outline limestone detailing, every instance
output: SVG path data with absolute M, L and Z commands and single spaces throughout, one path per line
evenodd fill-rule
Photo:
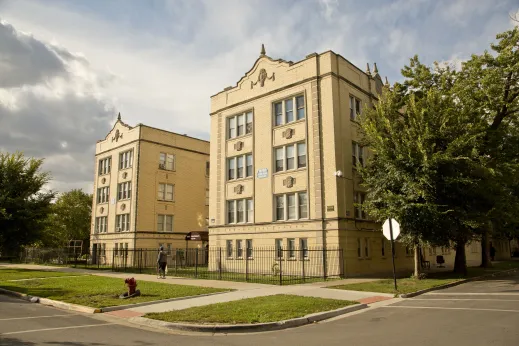
M 258 78 L 256 82 L 252 82 L 251 80 L 251 89 L 253 89 L 253 87 L 259 83 L 261 88 L 262 87 L 263 87 L 267 79 L 270 80 L 274 81 L 275 80 L 275 76 L 274 71 L 270 77 L 268 77 L 268 75 L 265 69 L 263 68 L 261 68 L 259 73 Z

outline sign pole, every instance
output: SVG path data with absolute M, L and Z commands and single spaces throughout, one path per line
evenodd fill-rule
M 391 245 L 392 261 L 393 271 L 394 283 L 395 291 L 397 291 L 396 271 L 395 266 L 395 257 L 394 244 L 393 233 L 392 220 L 393 219 L 389 218 L 390 237 Z

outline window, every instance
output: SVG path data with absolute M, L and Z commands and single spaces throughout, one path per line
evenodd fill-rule
M 281 221 L 303 219 L 308 218 L 308 209 L 307 196 L 306 192 L 297 192 L 299 193 L 285 194 L 275 196 L 275 217 L 276 221 Z
M 101 217 L 96 217 L 95 228 L 95 233 L 106 233 L 107 231 L 107 216 L 103 216 Z
M 300 95 L 302 96 L 292 97 L 279 102 L 274 103 L 273 108 L 274 118 L 274 122 L 275 126 L 277 126 L 293 122 L 296 120 L 301 120 L 305 118 L 305 109 L 304 96 Z M 296 112 L 296 115 L 293 113 Z
M 157 231 L 160 232 L 173 232 L 173 215 L 170 215 L 158 214 L 157 219 Z
M 237 118 L 237 125 L 238 123 L 237 130 L 237 136 L 241 136 L 244 134 L 245 128 L 245 116 L 243 115 L 238 115 Z
M 131 181 L 127 182 L 119 183 L 118 185 L 118 200 L 128 199 L 131 198 Z
M 364 148 L 357 143 L 356 142 L 352 142 L 352 163 L 355 168 L 359 164 L 362 168 L 364 165 Z
M 236 117 L 232 117 L 228 119 L 228 137 L 229 139 L 237 137 L 236 136 Z
M 306 143 L 296 143 L 277 148 L 275 148 L 275 172 L 278 172 L 286 170 L 292 170 L 298 168 L 302 168 L 306 167 Z M 297 162 L 294 160 L 297 155 Z
M 352 120 L 356 120 L 358 115 L 360 114 L 361 108 L 361 104 L 360 100 L 352 96 L 350 96 L 350 119 Z
M 101 175 L 110 173 L 111 169 L 111 157 L 109 157 L 99 160 L 98 167 L 98 175 Z
M 236 252 L 237 258 L 243 258 L 243 240 L 237 240 L 236 243 Z
M 276 256 L 280 259 L 283 258 L 283 249 L 282 251 L 283 244 L 283 240 L 281 239 L 275 239 Z
M 102 256 L 106 256 L 106 244 L 101 244 L 101 254 Z
M 210 176 L 210 163 L 208 160 L 206 163 L 206 176 Z
M 130 229 L 130 214 L 128 213 L 129 214 L 124 214 L 116 215 L 116 222 L 115 226 L 116 228 L 116 232 L 127 231 L 131 230 Z
M 235 200 L 227 201 L 227 204 L 228 224 L 239 223 L 249 223 L 253 222 L 253 208 L 254 208 L 252 199 L 241 199 Z
M 243 135 L 252 133 L 253 127 L 253 115 L 252 110 L 248 112 L 244 113 L 233 116 L 227 119 L 228 125 L 228 139 L 235 138 Z
M 159 167 L 160 169 L 171 170 L 175 170 L 175 156 L 172 154 L 163 153 L 161 152 L 159 156 Z
M 361 246 L 361 239 L 359 238 L 357 238 L 357 254 L 360 259 L 362 257 Z
M 364 205 L 365 199 L 365 193 L 361 192 L 354 192 L 354 204 L 357 204 L 354 206 L 355 210 L 355 218 L 360 219 L 366 219 L 366 213 L 362 208 L 363 203 Z
M 228 258 L 232 258 L 233 252 L 233 247 L 232 240 L 227 240 L 226 242 L 226 246 L 227 256 Z
M 364 255 L 367 259 L 369 256 L 369 238 L 365 238 L 364 247 Z
M 114 256 L 118 256 L 118 243 L 115 243 L 114 250 Z
M 300 241 L 300 247 L 301 251 L 302 259 L 308 259 L 309 257 L 308 244 L 308 240 L 305 238 L 301 238 Z
M 168 201 L 174 201 L 174 185 L 172 184 L 159 183 L 158 190 L 158 198 L 159 200 Z
M 246 177 L 252 177 L 253 175 L 253 159 L 252 154 L 247 154 L 246 157 Z
M 289 257 L 290 258 L 292 259 L 295 258 L 295 239 L 291 238 L 290 237 L 287 241 L 287 245 Z
M 125 243 L 125 253 L 124 254 L 126 258 L 128 255 L 128 243 Z
M 308 206 L 307 193 L 302 192 L 298 194 L 298 196 L 299 218 L 304 219 L 308 218 Z
M 97 203 L 105 203 L 109 202 L 109 187 L 103 187 L 97 189 Z
M 252 177 L 253 173 L 253 161 L 252 154 L 245 154 L 247 155 L 242 155 L 228 159 L 228 180 L 240 179 L 246 177 Z
M 385 238 L 381 238 L 381 256 L 384 257 L 385 257 Z
M 244 176 L 244 157 L 242 156 L 240 156 L 236 158 L 237 160 L 237 175 L 236 175 L 238 179 L 243 178 Z
M 130 150 L 119 154 L 119 169 L 124 169 L 132 167 L 133 161 L 133 150 Z
M 254 204 L 252 199 L 248 199 L 246 200 L 247 206 L 246 204 L 247 218 L 247 222 L 253 222 L 254 218 Z
M 235 158 L 230 158 L 232 159 L 228 159 L 228 180 L 232 180 L 235 179 Z
M 296 97 L 297 117 L 296 115 L 297 120 L 300 120 L 305 118 L 305 111 L 304 98 L 305 97 L 301 96 Z
M 296 219 L 296 198 L 295 194 L 287 194 L 287 198 L 288 214 L 288 218 L 289 220 L 293 220 Z
M 253 254 L 252 239 L 247 239 L 246 242 L 246 254 L 248 258 L 252 258 Z
M 209 206 L 209 189 L 206 189 L 205 198 L 205 205 L 208 206 Z
M 252 112 L 247 112 L 246 115 L 246 134 L 252 133 L 253 127 L 253 116 Z
M 298 156 L 297 167 L 300 168 L 306 167 L 306 143 L 298 143 L 297 146 L 297 154 Z

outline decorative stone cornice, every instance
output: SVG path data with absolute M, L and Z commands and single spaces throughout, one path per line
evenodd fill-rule
M 253 87 L 259 83 L 261 88 L 262 87 L 263 87 L 266 80 L 270 80 L 274 81 L 275 80 L 275 76 L 274 71 L 270 77 L 268 77 L 268 75 L 265 69 L 263 67 L 259 72 L 257 81 L 256 82 L 252 82 L 251 80 L 251 89 L 253 89 Z

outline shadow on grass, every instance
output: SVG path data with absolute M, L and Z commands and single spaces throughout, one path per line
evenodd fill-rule
M 72 293 L 72 290 L 66 290 L 59 288 L 49 288 L 27 287 L 23 287 L 12 285 L 8 285 L 0 284 L 0 288 L 21 293 L 39 297 L 43 298 L 61 296 Z

